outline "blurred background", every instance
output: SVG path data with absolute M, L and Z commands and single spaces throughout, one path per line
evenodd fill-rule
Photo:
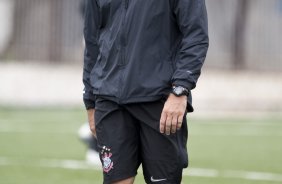
M 100 167 L 87 164 L 84 160 L 87 147 L 80 142 L 77 133 L 79 127 L 87 120 L 82 101 L 83 30 L 83 0 L 0 0 L 0 184 L 13 183 L 102 183 Z M 184 171 L 183 182 L 195 184 L 210 183 L 236 184 L 240 182 L 248 184 L 257 183 L 265 184 L 282 183 L 282 149 L 281 145 L 282 127 L 282 0 L 206 0 L 209 18 L 210 48 L 197 88 L 193 91 L 195 112 L 188 115 L 190 136 L 188 146 L 190 154 L 190 168 Z M 136 183 L 144 183 L 139 173 Z

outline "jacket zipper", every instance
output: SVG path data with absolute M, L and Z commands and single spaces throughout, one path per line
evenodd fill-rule
M 120 65 L 122 66 L 126 64 L 125 59 L 125 53 L 126 41 L 125 26 L 126 14 L 128 7 L 129 0 L 123 0 L 123 18 L 122 22 L 121 37 L 121 51 L 120 49 L 121 53 L 121 58 Z
M 125 27 L 126 15 L 128 7 L 129 0 L 123 0 L 123 7 L 124 5 L 123 16 L 122 24 L 121 35 L 121 53 L 121 60 L 119 65 L 122 67 L 126 64 L 125 58 L 126 59 L 125 55 L 126 55 L 125 51 L 126 47 L 126 40 Z M 120 75 L 120 80 L 119 78 L 120 83 L 119 96 L 120 100 L 119 98 L 120 103 L 122 101 L 123 87 L 122 83 L 124 79 L 124 72 L 121 72 Z
M 127 10 L 129 2 L 129 0 L 125 0 L 125 9 Z

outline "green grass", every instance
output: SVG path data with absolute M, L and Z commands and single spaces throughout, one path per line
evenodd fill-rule
M 81 109 L 2 109 L 0 111 L 0 184 L 93 184 L 102 184 L 102 173 L 96 169 L 72 169 L 48 167 L 41 163 L 42 159 L 53 160 L 84 160 L 86 148 L 79 140 L 77 136 L 77 131 L 79 127 L 86 119 L 86 113 Z M 256 118 L 193 119 L 189 120 L 189 138 L 188 145 L 190 161 L 190 166 L 192 170 L 196 168 L 209 169 L 219 172 L 216 176 L 210 177 L 202 175 L 196 176 L 192 174 L 183 176 L 183 183 L 194 184 L 272 184 L 282 183 L 282 180 L 274 181 L 244 179 L 237 174 L 231 176 L 225 173 L 230 171 L 259 172 L 264 172 L 282 175 L 282 119 L 272 117 L 260 119 Z M 136 180 L 137 184 L 144 183 L 140 170 Z

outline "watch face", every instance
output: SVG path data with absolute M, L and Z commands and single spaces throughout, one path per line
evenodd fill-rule
M 178 96 L 187 95 L 188 96 L 189 95 L 189 91 L 185 88 L 181 86 L 177 86 L 172 88 L 174 89 L 172 91 L 174 95 Z
M 176 96 L 180 96 L 184 94 L 184 89 L 182 87 L 178 86 L 177 88 L 176 86 L 173 90 L 173 92 Z
M 176 87 L 175 90 L 175 94 L 177 95 L 181 95 L 183 93 L 183 89 L 180 87 Z

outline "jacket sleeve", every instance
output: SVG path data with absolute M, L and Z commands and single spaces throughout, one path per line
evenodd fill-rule
M 174 5 L 174 12 L 177 22 L 180 31 L 182 35 L 182 39 L 178 48 L 175 59 L 176 67 L 172 79 L 172 84 L 174 85 L 186 87 L 187 89 L 191 90 L 196 87 L 196 84 L 201 72 L 202 67 L 205 59 L 208 48 L 209 43 L 208 32 L 208 25 L 206 8 L 205 4 L 205 0 L 175 0 Z
M 98 41 L 99 33 L 99 8 L 97 4 L 96 0 L 86 0 L 85 8 L 84 27 L 84 31 L 85 47 L 84 56 L 83 75 L 83 79 L 84 89 L 83 98 L 86 109 L 96 108 L 95 107 L 95 95 L 93 95 L 93 91 L 92 87 L 90 83 L 90 74 L 96 62 L 99 51 Z

